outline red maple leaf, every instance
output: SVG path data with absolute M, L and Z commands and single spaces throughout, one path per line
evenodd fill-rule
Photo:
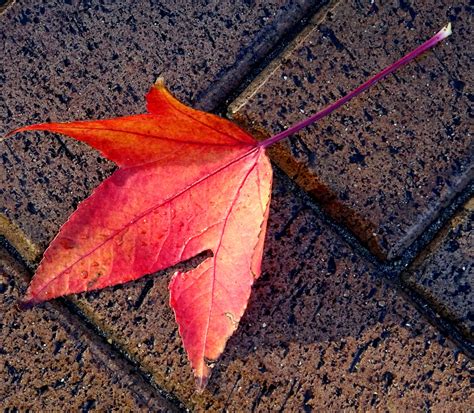
M 216 360 L 223 351 L 226 341 L 235 330 L 245 310 L 254 280 L 259 277 L 270 201 L 272 170 L 265 148 L 327 115 L 387 75 L 408 62 L 450 34 L 449 25 L 431 39 L 332 105 L 293 127 L 260 143 L 233 123 L 214 115 L 189 108 L 175 99 L 159 80 L 147 95 L 148 113 L 106 120 L 40 124 L 20 128 L 12 133 L 31 130 L 46 130 L 66 135 L 89 144 L 118 165 L 119 169 L 101 184 L 74 212 L 47 249 L 23 300 L 23 306 L 30 306 L 60 296 L 121 284 L 174 265 L 209 250 L 213 253 L 194 269 L 175 273 L 170 284 L 170 303 L 175 313 L 183 343 L 193 368 L 199 389 L 205 387 L 209 374 L 208 362 Z

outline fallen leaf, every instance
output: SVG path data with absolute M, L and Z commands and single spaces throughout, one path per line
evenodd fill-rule
M 207 363 L 217 359 L 245 311 L 253 282 L 259 275 L 271 191 L 272 169 L 264 149 L 249 135 L 227 120 L 189 108 L 175 99 L 159 80 L 147 95 L 148 114 L 106 120 L 32 125 L 18 131 L 46 130 L 67 135 L 91 145 L 120 167 L 82 203 L 63 226 L 46 251 L 23 301 L 27 307 L 59 296 L 102 288 L 127 282 L 187 260 L 206 250 L 211 250 L 213 255 L 205 260 L 195 269 L 174 274 L 170 284 L 170 302 L 175 314 L 181 336 L 199 386 L 203 388 L 209 375 Z
M 451 34 L 451 28 L 449 24 L 429 40 L 328 107 L 261 143 L 229 121 L 185 106 L 174 98 L 159 79 L 147 96 L 148 113 L 106 120 L 42 124 L 23 127 L 11 133 L 35 130 L 44 130 L 64 134 L 89 144 L 118 165 L 119 169 L 99 186 L 74 212 L 47 249 L 23 300 L 23 306 L 30 306 L 59 296 L 102 288 L 127 282 L 182 262 L 208 250 L 213 254 L 192 270 L 175 273 L 170 283 L 170 303 L 175 313 L 183 343 L 193 368 L 198 388 L 203 389 L 209 376 L 209 365 L 220 356 L 229 337 L 235 330 L 246 308 L 253 282 L 260 274 L 264 241 L 269 209 L 272 175 L 271 166 L 264 149 L 329 114 L 374 84 L 421 54 Z

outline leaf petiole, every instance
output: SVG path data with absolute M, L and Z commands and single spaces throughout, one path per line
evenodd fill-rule
M 265 148 L 286 138 L 311 124 L 328 115 L 346 103 L 353 98 L 357 96 L 388 75 L 394 72 L 437 44 L 439 42 L 451 35 L 451 22 L 430 39 L 406 55 L 396 62 L 381 71 L 364 83 L 346 95 L 317 113 L 281 132 L 259 143 L 259 146 Z

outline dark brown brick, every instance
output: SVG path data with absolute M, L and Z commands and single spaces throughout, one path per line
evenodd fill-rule
M 56 303 L 50 303 L 27 312 L 19 311 L 15 303 L 26 287 L 27 281 L 24 270 L 9 257 L 4 251 L 0 250 L 0 407 L 4 412 L 25 411 L 124 411 L 150 411 L 169 412 L 177 410 L 133 372 L 105 346 L 99 342 L 66 310 Z
M 410 269 L 403 274 L 402 279 L 409 286 L 417 291 L 435 306 L 443 314 L 459 327 L 470 339 L 474 342 L 474 315 L 473 311 L 474 305 L 473 291 L 474 287 L 474 234 L 473 230 L 474 214 L 474 199 L 471 199 L 463 208 L 448 224 L 415 262 Z
M 271 152 L 273 159 L 306 190 L 313 194 L 332 216 L 346 225 L 381 258 L 393 258 L 399 255 L 426 227 L 473 176 L 473 150 L 469 116 L 473 79 L 470 61 L 473 52 L 471 16 L 467 0 L 453 6 L 450 1 L 400 2 L 339 2 L 324 15 L 316 16 L 313 28 L 307 30 L 286 53 L 257 79 L 231 107 L 231 116 L 248 128 L 266 135 L 276 133 L 334 101 L 392 62 L 422 43 L 452 20 L 454 35 L 424 56 L 390 77 L 329 117 L 274 148 Z
M 318 410 L 335 411 L 343 408 L 421 410 L 429 406 L 436 410 L 467 411 L 468 386 L 470 365 L 468 359 L 428 323 L 390 287 L 377 277 L 377 269 L 361 258 L 313 212 L 310 202 L 287 179 L 277 174 L 273 197 L 261 279 L 256 284 L 246 313 L 236 334 L 230 340 L 221 360 L 217 363 L 207 389 L 203 395 L 196 395 L 191 370 L 185 356 L 168 301 L 167 287 L 172 271 L 150 276 L 133 283 L 83 295 L 73 301 L 107 336 L 113 343 L 124 350 L 160 387 L 173 394 L 196 411 L 285 411 Z
M 29 0 L 18 0 L 0 16 L 1 61 L 0 76 L 2 87 L 0 136 L 15 128 L 29 123 L 106 117 L 145 112 L 144 95 L 159 75 L 164 76 L 169 86 L 180 98 L 201 108 L 210 109 L 240 83 L 253 64 L 273 47 L 282 35 L 318 4 L 309 0 L 252 2 L 204 2 L 163 1 L 150 3 L 130 1 L 51 1 L 40 3 Z M 113 165 L 82 144 L 48 134 L 28 134 L 0 143 L 0 230 L 26 258 L 32 260 L 43 250 L 67 217 L 98 183 L 112 171 Z

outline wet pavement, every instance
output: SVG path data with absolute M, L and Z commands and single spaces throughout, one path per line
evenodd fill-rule
M 6 411 L 70 409 L 77 411 L 227 411 L 231 412 L 372 410 L 379 411 L 468 411 L 472 401 L 473 312 L 472 174 L 474 159 L 469 112 L 472 92 L 470 9 L 467 2 L 452 7 L 448 2 L 407 3 L 367 1 L 316 3 L 307 1 L 163 3 L 139 7 L 133 2 L 39 2 L 18 0 L 0 14 L 0 32 L 5 46 L 1 52 L 2 112 L 1 134 L 28 123 L 110 117 L 144 112 L 144 95 L 157 76 L 164 75 L 171 90 L 187 104 L 228 115 L 260 138 L 275 133 L 333 101 L 434 34 L 450 20 L 454 35 L 430 52 L 321 122 L 270 150 L 276 173 L 260 280 L 255 283 L 246 313 L 213 371 L 207 390 L 198 395 L 169 304 L 168 285 L 173 270 L 160 272 L 128 284 L 53 301 L 21 313 L 14 303 L 24 292 L 44 249 L 79 203 L 116 167 L 80 142 L 46 133 L 29 133 L 0 142 L 0 247 L 0 406 Z

